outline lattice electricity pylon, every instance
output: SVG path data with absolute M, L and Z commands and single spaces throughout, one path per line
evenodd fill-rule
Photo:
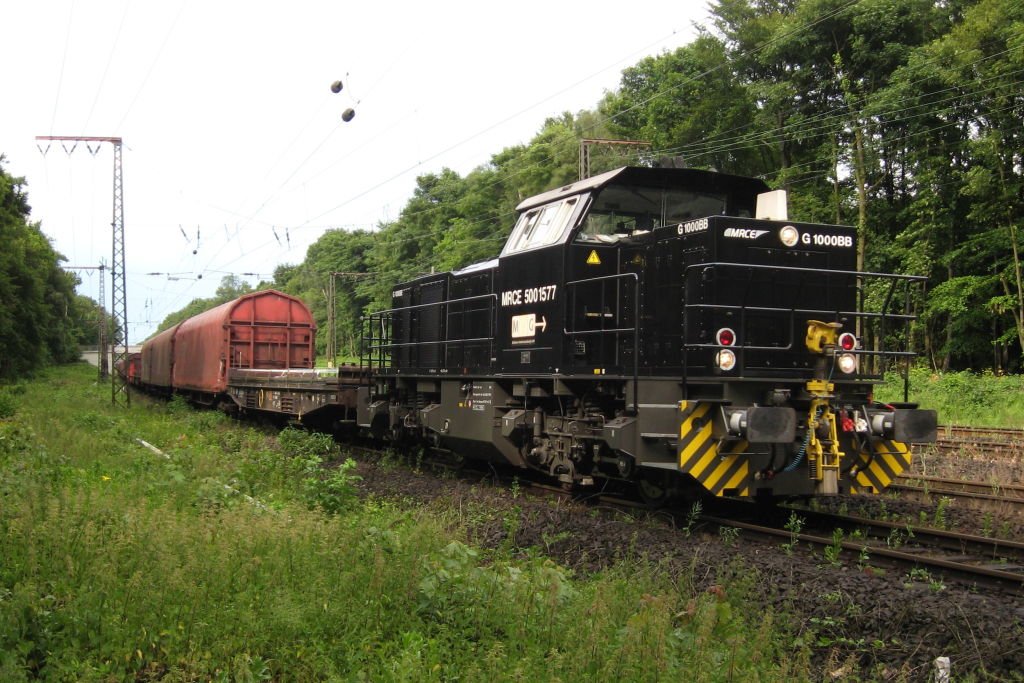
M 130 404 L 130 396 L 125 376 L 127 369 L 128 345 L 128 330 L 123 203 L 122 160 L 122 138 L 111 138 L 114 154 L 112 242 L 112 314 L 116 318 L 119 313 L 122 331 L 120 345 L 114 344 L 112 380 L 112 401 L 115 405 L 122 404 L 126 407 Z
M 105 265 L 102 261 L 98 268 L 99 272 L 99 319 L 98 342 L 98 375 L 101 382 L 107 378 L 108 374 L 108 361 L 109 355 L 107 351 L 108 346 L 107 339 L 108 326 L 105 311 Z
M 128 352 L 128 334 L 123 205 L 122 158 L 122 137 L 87 136 L 36 136 L 36 140 L 111 143 L 114 151 L 112 240 L 111 287 L 112 304 L 110 313 L 116 321 L 120 317 L 121 335 L 120 345 L 111 339 L 113 350 L 113 367 L 110 373 L 113 404 L 127 407 L 130 403 L 130 397 L 124 376 L 116 370 L 126 367 Z

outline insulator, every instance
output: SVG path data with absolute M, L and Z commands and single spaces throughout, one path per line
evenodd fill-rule
M 336 94 L 340 92 L 343 88 L 342 81 L 338 80 L 331 84 L 331 91 Z
M 355 114 L 354 109 L 348 108 L 342 113 L 342 118 L 344 122 L 348 122 L 352 120 Z

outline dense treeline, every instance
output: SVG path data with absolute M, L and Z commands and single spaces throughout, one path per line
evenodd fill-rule
M 4 157 L 0 154 L 0 383 L 29 375 L 46 364 L 71 361 L 79 358 L 79 344 L 95 344 L 101 311 L 92 299 L 76 294 L 77 276 L 62 269 L 60 264 L 65 258 L 55 251 L 38 224 L 27 221 L 30 212 L 24 179 L 11 176 L 4 167 Z
M 607 94 L 592 110 L 550 118 L 530 143 L 506 149 L 464 177 L 448 169 L 418 177 L 415 192 L 396 220 L 369 231 L 329 231 L 309 249 L 305 263 L 278 268 L 273 285 L 311 301 L 324 330 L 326 278 L 337 272 L 339 350 L 356 348 L 359 315 L 366 310 L 387 307 L 390 284 L 433 269 L 451 269 L 497 255 L 514 221 L 514 207 L 521 199 L 577 178 L 579 141 L 584 138 L 634 139 L 650 143 L 641 156 L 623 157 L 620 149 L 594 147 L 592 174 L 628 163 L 653 163 L 665 158 L 690 166 L 756 176 L 790 192 L 791 215 L 800 220 L 855 224 L 860 232 L 859 253 L 863 269 L 927 275 L 930 289 L 917 303 L 920 320 L 913 343 L 935 369 L 985 368 L 1019 371 L 1024 340 L 1024 288 L 1021 275 L 1022 221 L 1024 210 L 1024 6 L 1016 0 L 718 0 L 711 5 L 711 21 L 688 46 L 644 60 L 623 72 L 619 88 Z

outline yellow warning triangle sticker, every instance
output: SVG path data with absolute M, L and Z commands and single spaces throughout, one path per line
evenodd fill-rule
M 600 265 L 601 261 L 596 251 L 597 250 L 592 250 L 589 255 L 586 261 L 587 265 Z

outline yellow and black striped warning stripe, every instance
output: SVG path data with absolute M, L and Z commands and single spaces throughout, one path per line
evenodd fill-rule
M 728 489 L 735 489 L 739 496 L 749 496 L 749 463 L 745 453 L 748 445 L 746 441 L 731 444 L 727 453 L 720 453 L 717 441 L 713 437 L 713 424 L 709 415 L 713 404 L 689 401 L 680 402 L 680 420 L 679 461 L 680 471 L 691 475 L 716 496 L 721 496 Z
M 856 477 L 856 486 L 851 486 L 851 493 L 879 493 L 885 490 L 897 476 L 909 467 L 911 463 L 911 453 L 908 445 L 904 443 L 885 439 L 872 440 L 872 448 L 873 454 L 868 465 L 859 471 Z M 870 457 L 862 452 L 861 457 L 863 463 Z

